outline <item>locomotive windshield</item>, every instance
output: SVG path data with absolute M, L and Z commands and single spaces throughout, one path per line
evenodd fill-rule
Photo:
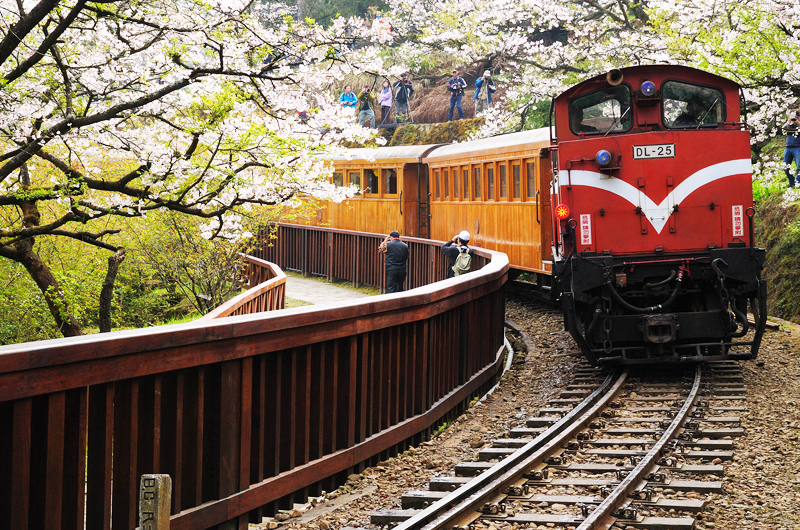
M 629 86 L 621 85 L 605 88 L 579 97 L 572 101 L 569 108 L 570 128 L 574 134 L 582 133 L 589 134 L 595 133 L 602 134 L 609 132 L 623 132 L 628 130 L 632 127 L 631 92 Z
M 663 119 L 665 126 L 672 128 L 683 128 L 707 126 L 715 126 L 719 123 L 725 121 L 725 112 L 724 97 L 722 91 L 718 89 L 675 81 L 668 81 L 663 84 L 662 90 L 663 96 Z

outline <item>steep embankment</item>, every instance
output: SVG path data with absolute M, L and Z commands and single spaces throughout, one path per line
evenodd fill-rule
M 783 198 L 782 193 L 773 193 L 763 198 L 756 206 L 756 242 L 767 249 L 767 260 L 764 274 L 768 282 L 768 296 L 769 314 L 796 322 L 800 322 L 800 206 L 794 203 L 785 208 L 782 204 Z

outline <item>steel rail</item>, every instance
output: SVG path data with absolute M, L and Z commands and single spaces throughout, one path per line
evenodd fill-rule
M 686 420 L 689 412 L 698 396 L 702 377 L 701 365 L 697 365 L 692 389 L 682 407 L 669 426 L 664 432 L 660 438 L 636 466 L 604 500 L 600 505 L 585 518 L 577 528 L 577 530 L 590 530 L 596 528 L 609 528 L 613 523 L 612 514 L 624 504 L 630 491 L 650 472 L 665 446 L 673 439 Z
M 532 467 L 546 458 L 580 430 L 610 401 L 617 395 L 624 385 L 629 372 L 627 370 L 621 373 L 615 372 L 610 373 L 601 385 L 571 411 L 552 426 L 513 454 L 501 461 L 466 484 L 457 489 L 407 520 L 395 526 L 395 530 L 449 528 L 468 511 L 473 510 L 487 499 L 493 498 L 522 476 Z

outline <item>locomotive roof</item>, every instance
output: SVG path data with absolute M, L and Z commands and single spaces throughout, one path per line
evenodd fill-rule
M 662 65 L 643 65 L 620 68 L 619 70 L 623 75 L 623 79 L 628 75 L 651 75 L 658 74 L 659 78 L 664 76 L 682 78 L 692 81 L 716 85 L 725 89 L 738 90 L 739 85 L 734 81 L 709 72 L 682 65 Z M 606 73 L 602 73 L 574 85 L 556 97 L 556 102 L 571 97 L 575 94 L 586 91 L 585 86 L 598 84 L 606 85 Z
M 550 146 L 550 134 L 547 127 L 537 129 L 501 135 L 478 140 L 446 145 L 437 147 L 425 157 L 426 161 L 432 161 L 466 154 L 477 156 L 482 154 L 497 153 L 504 151 L 515 151 L 531 144 L 540 144 L 532 147 L 544 148 Z
M 329 160 L 338 161 L 358 161 L 385 160 L 389 159 L 400 162 L 409 163 L 415 163 L 420 162 L 423 156 L 429 151 L 437 147 L 437 145 L 409 145 L 407 146 L 396 146 L 376 148 L 357 148 L 347 149 L 343 155 L 334 156 L 329 158 Z

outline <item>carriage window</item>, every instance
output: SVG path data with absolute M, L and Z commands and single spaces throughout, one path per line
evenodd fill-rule
M 444 197 L 445 199 L 449 198 L 449 171 L 444 169 L 443 174 L 443 179 Z
M 593 92 L 577 98 L 570 103 L 569 111 L 570 128 L 574 134 L 583 133 L 590 134 L 594 133 L 603 134 L 607 132 L 620 132 L 629 130 L 632 125 L 631 94 L 628 85 L 618 85 Z
M 495 200 L 495 192 L 494 171 L 494 167 L 487 167 L 487 200 Z
M 379 194 L 379 180 L 378 175 L 376 171 L 372 169 L 365 169 L 365 178 L 368 190 L 367 193 L 372 194 Z
M 350 177 L 350 184 L 358 188 L 356 195 L 360 195 L 361 181 L 360 172 L 358 171 L 352 171 L 349 173 Z
M 667 81 L 662 86 L 663 102 L 662 110 L 664 125 L 671 128 L 714 126 L 725 121 L 725 104 L 723 92 L 716 88 L 700 86 L 676 81 Z
M 384 194 L 390 195 L 393 194 L 397 194 L 397 171 L 394 169 L 383 169 L 383 174 L 385 186 L 384 190 Z
M 438 199 L 440 198 L 440 191 L 439 184 L 440 172 L 438 169 L 434 171 L 434 174 L 435 198 Z
M 499 180 L 500 194 L 500 198 L 507 198 L 507 167 L 506 163 L 502 163 L 499 167 Z
M 333 175 L 333 182 L 335 186 L 343 186 L 343 173 L 341 172 L 334 172 Z
M 478 200 L 481 196 L 481 170 L 480 166 L 474 166 L 473 169 L 473 183 L 474 181 L 473 188 L 474 198 Z
M 513 184 L 512 189 L 512 198 L 517 199 L 521 198 L 520 164 L 514 164 L 512 167 Z
M 452 172 L 453 172 L 453 199 L 458 199 L 459 197 L 459 172 L 458 168 L 454 168 Z
M 530 161 L 526 163 L 527 181 L 526 193 L 528 201 L 529 200 L 533 199 L 535 195 L 535 177 L 536 173 L 535 168 L 535 162 Z
M 469 170 L 464 168 L 462 172 L 463 176 L 463 196 L 465 200 L 469 200 Z

